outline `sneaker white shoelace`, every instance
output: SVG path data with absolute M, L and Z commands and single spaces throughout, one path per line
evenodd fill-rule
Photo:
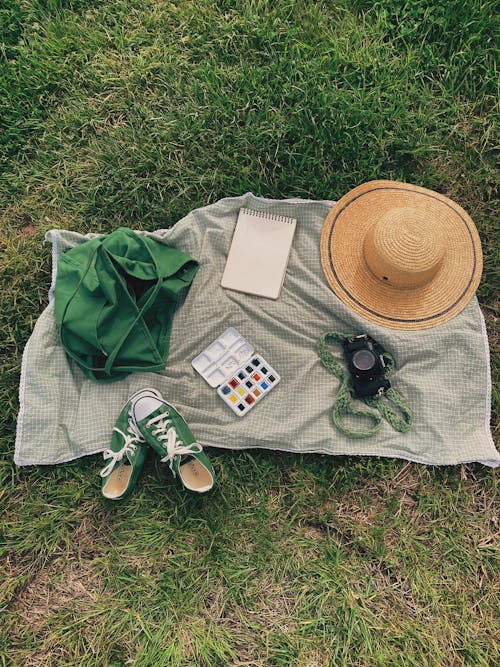
M 201 445 L 197 443 L 186 445 L 178 438 L 176 430 L 172 423 L 169 413 L 165 412 L 160 414 L 146 422 L 146 428 L 150 428 L 156 426 L 150 433 L 163 443 L 167 451 L 167 455 L 159 460 L 163 463 L 168 463 L 171 470 L 175 478 L 175 472 L 173 468 L 174 461 L 177 456 L 190 455 L 201 453 L 202 449 Z
M 115 426 L 112 431 L 119 433 L 123 438 L 124 442 L 122 448 L 117 452 L 108 449 L 103 452 L 103 456 L 105 460 L 112 459 L 100 472 L 100 477 L 106 477 L 113 469 L 116 463 L 121 461 L 126 454 L 134 454 L 137 449 L 137 445 L 145 442 L 145 440 L 137 429 L 131 415 L 128 421 L 127 433 L 125 433 Z

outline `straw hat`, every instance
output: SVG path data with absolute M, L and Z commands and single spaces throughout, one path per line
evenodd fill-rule
M 395 181 L 370 181 L 350 191 L 333 206 L 326 219 L 322 230 L 320 247 L 323 270 L 334 293 L 345 303 L 368 320 L 387 327 L 404 330 L 425 329 L 447 321 L 459 313 L 471 299 L 479 283 L 482 270 L 482 254 L 479 236 L 472 219 L 459 205 L 439 193 L 420 187 Z

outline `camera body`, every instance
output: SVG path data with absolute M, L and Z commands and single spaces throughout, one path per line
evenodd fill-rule
M 343 345 L 345 357 L 348 365 L 355 396 L 360 398 L 381 395 L 391 386 L 390 382 L 384 377 L 384 372 L 386 365 L 383 357 L 384 351 L 382 347 L 372 338 L 366 334 L 354 337 L 353 339 L 344 341 Z

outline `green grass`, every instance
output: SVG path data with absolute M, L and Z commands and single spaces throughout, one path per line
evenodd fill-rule
M 209 498 L 193 498 L 153 462 L 148 463 L 137 493 L 119 505 L 100 498 L 97 456 L 58 467 L 16 469 L 12 461 L 21 352 L 47 297 L 51 265 L 43 234 L 56 226 L 81 231 L 109 231 L 123 223 L 142 230 L 169 226 L 193 208 L 250 190 L 266 197 L 338 198 L 355 186 L 374 177 L 404 180 L 443 192 L 460 203 L 474 218 L 483 242 L 485 269 L 478 295 L 486 317 L 492 347 L 494 430 L 499 435 L 499 241 L 496 155 L 498 120 L 495 37 L 499 23 L 494 3 L 477 0 L 292 2 L 288 1 L 0 0 L 0 239 L 2 254 L 0 469 L 0 665 L 46 666 L 220 666 L 321 667 L 333 665 L 489 667 L 499 663 L 497 566 L 498 498 L 495 472 L 480 466 L 435 468 L 373 458 L 294 456 L 269 452 L 213 452 L 219 487 Z

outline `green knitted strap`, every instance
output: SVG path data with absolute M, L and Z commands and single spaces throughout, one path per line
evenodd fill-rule
M 330 342 L 343 343 L 355 336 L 332 332 L 321 335 L 316 344 L 317 353 L 326 369 L 338 378 L 341 384 L 336 396 L 332 411 L 332 418 L 335 425 L 342 433 L 352 438 L 363 438 L 372 436 L 380 430 L 384 418 L 397 432 L 406 432 L 411 428 L 413 421 L 412 412 L 398 392 L 391 386 L 383 395 L 388 401 L 392 403 L 400 410 L 400 416 L 380 397 L 365 397 L 361 399 L 367 405 L 376 409 L 380 414 L 367 410 L 354 408 L 352 404 L 353 390 L 349 374 L 327 347 Z M 373 420 L 373 427 L 363 430 L 355 430 L 350 428 L 343 422 L 346 415 L 360 416 Z M 386 365 L 385 374 L 387 378 L 392 372 L 395 365 L 393 357 L 385 351 L 383 355 Z
M 401 395 L 391 386 L 381 397 L 366 397 L 364 400 L 366 404 L 377 409 L 390 425 L 398 432 L 403 433 L 409 431 L 413 423 L 413 413 L 404 401 Z M 399 410 L 400 414 L 396 413 L 383 399 L 385 398 L 389 402 L 393 403 Z

